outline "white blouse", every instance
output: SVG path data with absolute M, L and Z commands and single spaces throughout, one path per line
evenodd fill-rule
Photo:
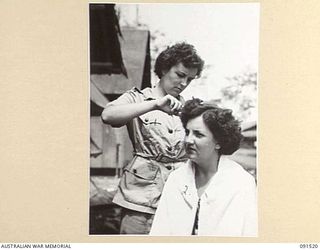
M 253 177 L 237 163 L 229 159 L 225 156 L 221 156 L 216 174 L 212 178 L 208 186 L 200 198 L 200 205 L 198 225 L 198 235 L 223 236 L 248 236 L 252 237 L 257 236 L 257 214 L 256 185 Z M 176 236 L 191 235 L 199 199 L 197 192 L 194 176 L 194 168 L 189 160 L 186 167 L 181 167 L 171 173 L 166 183 L 156 212 L 151 230 L 149 235 L 172 235 Z

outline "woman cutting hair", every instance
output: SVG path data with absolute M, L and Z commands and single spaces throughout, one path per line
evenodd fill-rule
M 186 132 L 185 142 L 186 150 L 189 160 L 184 167 L 179 168 L 170 175 L 165 185 L 154 220 L 150 235 L 201 235 L 224 236 L 257 236 L 256 186 L 254 178 L 237 163 L 229 159 L 224 155 L 229 155 L 236 151 L 239 147 L 242 136 L 238 121 L 232 115 L 231 110 L 222 109 L 213 104 L 203 102 L 199 99 L 194 99 L 186 102 L 181 114 L 181 120 Z
M 103 121 L 115 127 L 127 125 L 129 134 L 134 150 L 134 157 L 128 166 L 124 168 L 118 189 L 113 201 L 122 207 L 122 214 L 120 230 L 120 234 L 149 234 L 152 222 L 164 184 L 169 174 L 187 160 L 184 149 L 183 140 L 185 133 L 177 113 L 181 110 L 184 101 L 180 94 L 190 83 L 194 79 L 200 76 L 204 63 L 192 45 L 185 43 L 177 43 L 160 53 L 155 63 L 155 72 L 160 79 L 154 88 L 146 88 L 142 90 L 135 88 L 128 91 L 114 101 L 108 104 L 102 114 Z

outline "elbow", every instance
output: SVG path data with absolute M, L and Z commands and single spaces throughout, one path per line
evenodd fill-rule
M 101 114 L 101 118 L 103 122 L 103 123 L 108 124 L 110 124 L 110 120 L 109 122 L 110 119 L 107 111 L 106 110 L 105 108 Z
M 121 124 L 117 123 L 113 117 L 108 111 L 107 109 L 104 109 L 101 115 L 102 122 L 105 124 L 107 124 L 113 127 L 117 127 L 116 128 L 123 126 L 123 124 Z

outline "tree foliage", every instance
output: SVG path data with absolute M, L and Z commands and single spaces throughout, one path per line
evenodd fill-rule
M 255 115 L 256 108 L 257 102 L 257 73 L 255 72 L 247 71 L 242 74 L 236 75 L 235 76 L 226 78 L 229 82 L 231 84 L 221 89 L 221 93 L 222 97 L 221 99 L 221 103 L 232 108 L 237 116 L 241 118 L 242 120 L 246 120 L 251 117 Z

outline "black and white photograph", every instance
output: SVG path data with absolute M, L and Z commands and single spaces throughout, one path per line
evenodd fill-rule
M 109 1 L 95 0 L 33 1 L 4 0 L 0 2 L 1 113 L 0 236 L 1 248 L 19 249 L 23 248 L 122 249 L 166 248 L 227 249 L 296 249 L 319 248 L 320 224 L 319 182 L 320 140 L 319 96 L 320 92 L 320 0 L 293 1 L 263 0 L 251 1 L 212 0 L 204 2 L 142 1 Z
M 89 3 L 88 29 L 90 105 L 90 130 L 89 203 L 89 235 L 199 236 L 234 237 L 258 237 L 258 203 L 257 190 L 259 186 L 257 159 L 258 135 L 257 131 L 258 109 L 259 16 L 260 3 L 129 3 Z

